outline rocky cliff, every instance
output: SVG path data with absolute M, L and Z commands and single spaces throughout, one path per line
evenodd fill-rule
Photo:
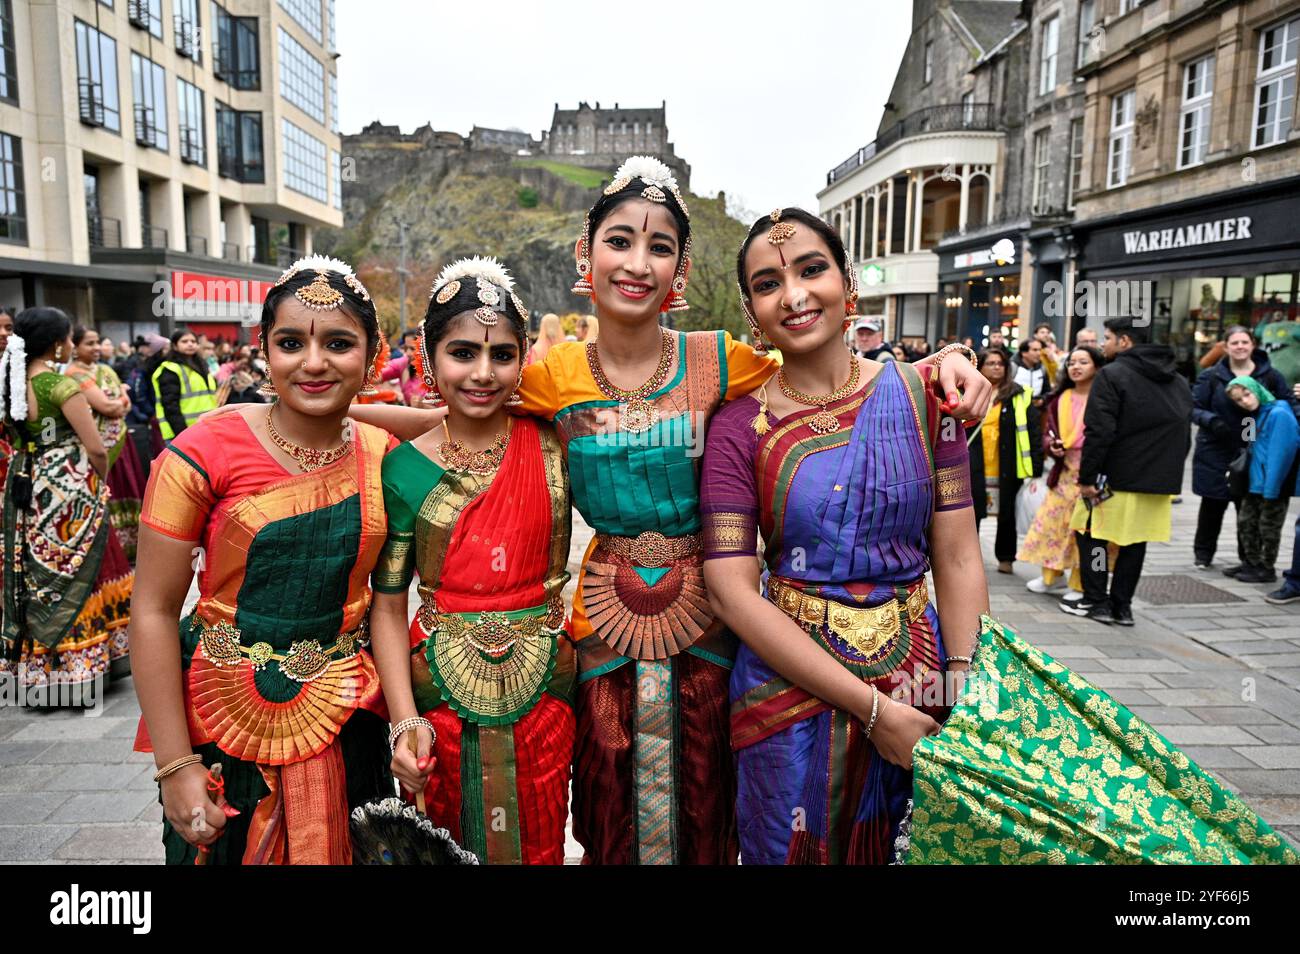
M 542 159 L 531 160 L 412 142 L 365 142 L 363 137 L 344 137 L 344 229 L 318 232 L 315 249 L 352 262 L 374 295 L 387 331 L 392 334 L 399 326 L 397 279 L 399 223 L 407 223 L 407 322 L 413 325 L 423 313 L 432 279 L 444 264 L 466 254 L 494 255 L 504 261 L 516 277 L 522 296 L 534 313 L 586 311 L 589 303 L 568 291 L 574 280 L 573 249 L 584 215 L 610 174 Z M 711 200 L 688 194 L 696 255 L 687 296 L 692 310 L 674 315 L 677 328 L 725 328 L 738 336 L 745 328 L 734 288 L 734 255 L 746 228 L 726 213 L 724 195 Z

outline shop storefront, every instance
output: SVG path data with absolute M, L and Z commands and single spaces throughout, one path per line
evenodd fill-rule
M 970 336 L 978 347 L 986 343 L 990 331 L 1001 329 L 1009 342 L 1016 337 L 1015 327 L 1019 318 L 1022 295 L 1021 291 L 1023 231 L 1013 230 L 983 236 L 970 242 L 945 244 L 940 250 L 939 274 L 941 315 L 936 335 L 952 340 Z
M 1196 375 L 1196 362 L 1232 325 L 1243 325 L 1261 335 L 1265 323 L 1300 321 L 1297 294 L 1300 287 L 1300 176 L 1115 217 L 1073 224 L 1079 249 L 1075 302 L 1099 320 L 1113 313 L 1150 317 L 1152 340 L 1172 345 L 1181 369 L 1190 377 Z

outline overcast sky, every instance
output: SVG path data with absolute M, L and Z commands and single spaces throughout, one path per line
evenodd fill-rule
M 637 107 L 667 103 L 667 124 L 678 155 L 692 165 L 692 191 L 710 196 L 720 190 L 758 214 L 778 205 L 802 205 L 813 211 L 827 171 L 873 137 L 910 30 L 910 4 L 899 0 L 673 0 L 616 4 L 559 0 L 337 0 L 341 131 L 355 132 L 375 118 L 408 131 L 426 122 L 467 135 L 472 125 L 523 129 L 536 136 L 550 125 L 554 104 L 573 109 L 580 100 Z

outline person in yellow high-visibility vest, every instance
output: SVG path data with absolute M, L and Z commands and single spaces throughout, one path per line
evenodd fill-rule
M 177 330 L 171 337 L 171 350 L 167 359 L 160 364 L 152 375 L 157 420 L 164 440 L 169 441 L 195 422 L 202 414 L 217 407 L 217 384 L 206 363 L 198 353 L 199 348 L 196 336 L 188 330 Z
M 1039 476 L 1043 468 L 1039 409 L 1033 405 L 1031 392 L 1010 378 L 1007 357 L 1001 350 L 989 348 L 978 355 L 978 369 L 995 387 L 994 400 L 984 420 L 968 433 L 969 457 L 977 528 L 983 517 L 994 517 L 997 522 L 994 549 L 998 572 L 1012 574 L 1017 545 L 1015 507 L 1016 495 L 1025 480 Z

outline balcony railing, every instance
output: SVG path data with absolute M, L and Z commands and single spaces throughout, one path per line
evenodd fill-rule
M 236 155 L 226 152 L 219 152 L 218 170 L 220 175 L 244 183 L 264 183 L 265 174 L 263 164 L 260 160 L 243 160 Z
M 80 118 L 83 123 L 94 126 L 104 126 L 105 114 L 101 84 L 89 78 L 78 79 L 79 109 Z
M 242 257 L 240 244 L 228 242 L 222 242 L 222 258 L 231 261 L 240 261 Z
M 207 256 L 207 240 L 204 236 L 193 234 L 186 234 L 186 245 L 189 254 Z
M 194 60 L 198 60 L 199 42 L 199 31 L 195 24 L 187 18 L 179 16 L 173 16 L 175 51 L 186 57 Z
M 219 79 L 237 89 L 246 90 L 254 90 L 260 88 L 260 69 L 236 69 L 223 49 L 217 48 L 214 53 L 213 66 L 214 75 Z
M 27 241 L 26 218 L 22 216 L 0 215 L 0 241 L 22 243 Z
M 135 130 L 135 139 L 138 144 L 151 147 L 156 147 L 158 142 L 158 131 L 154 121 L 154 116 L 152 108 L 138 104 L 134 108 Z
M 197 165 L 205 165 L 206 161 L 203 135 L 202 130 L 182 125 L 180 129 L 181 155 L 182 161 Z
M 120 220 L 88 212 L 87 219 L 89 245 L 93 248 L 121 248 L 121 235 Z
M 884 131 L 872 142 L 861 148 L 827 174 L 827 185 L 833 184 L 872 159 L 880 152 L 904 139 L 930 132 L 969 130 L 989 131 L 995 129 L 992 103 L 959 103 L 934 106 L 915 111 Z
M 152 20 L 148 0 L 128 0 L 128 18 L 130 23 L 135 26 L 150 31 Z
M 285 245 L 280 245 L 277 249 L 277 267 L 283 268 L 287 268 L 299 259 L 305 256 L 305 251 Z
M 144 224 L 141 230 L 141 243 L 143 248 L 164 249 L 168 248 L 168 232 L 164 227 Z

